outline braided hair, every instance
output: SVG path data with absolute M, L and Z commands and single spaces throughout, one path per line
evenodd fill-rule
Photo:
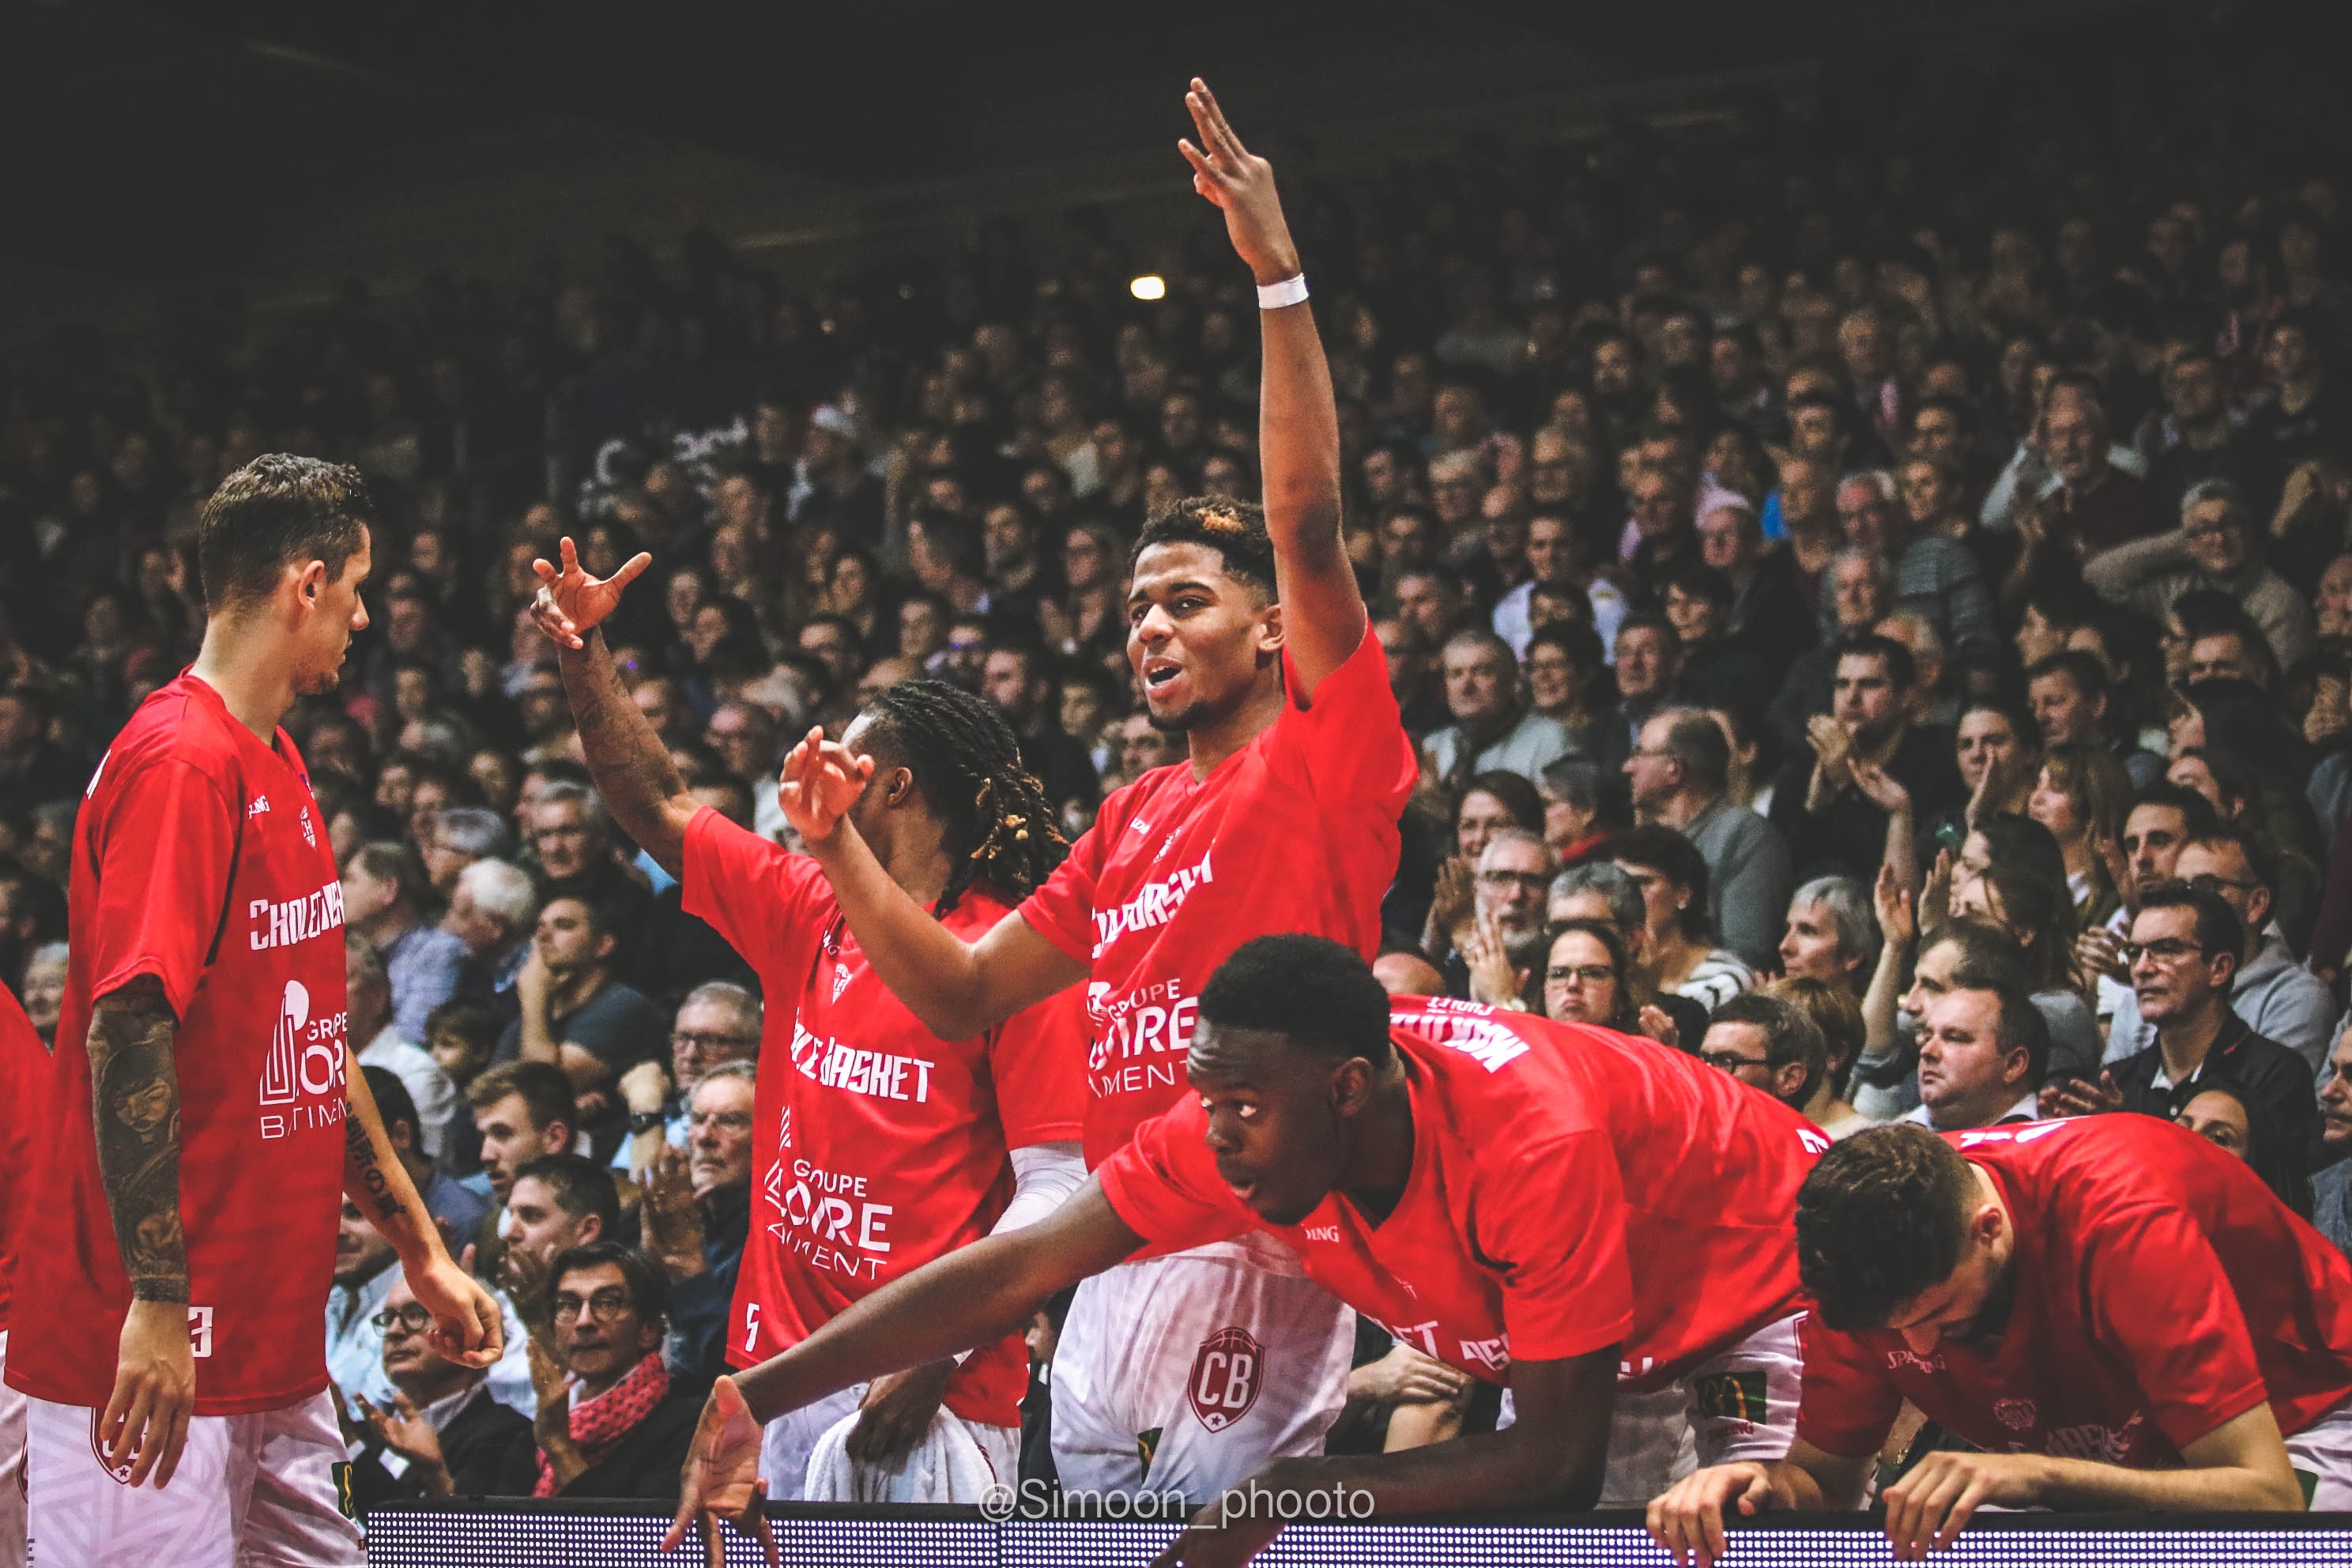
M 1009 902 L 1018 902 L 1043 883 L 1067 849 L 1040 784 L 1023 767 L 1015 737 L 996 711 L 978 697 L 935 679 L 900 681 L 875 694 L 866 706 L 870 738 L 909 771 L 930 808 L 943 822 L 951 870 L 937 908 L 944 916 L 970 887 L 980 884 Z

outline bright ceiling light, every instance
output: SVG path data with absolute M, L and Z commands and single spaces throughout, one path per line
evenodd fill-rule
M 1157 275 L 1144 275 L 1134 278 L 1130 283 L 1130 292 L 1136 300 L 1145 301 L 1156 301 L 1165 298 L 1166 285 L 1164 279 Z

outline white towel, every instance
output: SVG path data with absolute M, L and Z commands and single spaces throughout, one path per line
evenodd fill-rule
M 896 1471 L 853 1460 L 846 1453 L 846 1441 L 859 1416 L 855 1412 L 825 1429 L 811 1452 L 803 1497 L 811 1502 L 912 1503 L 975 1502 L 1000 1479 L 966 1424 L 943 1405 L 936 1413 L 925 1436 Z

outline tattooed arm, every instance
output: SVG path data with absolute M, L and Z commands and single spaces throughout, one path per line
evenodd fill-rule
M 345 1068 L 348 1094 L 344 1193 L 396 1250 L 410 1289 L 436 1320 L 427 1340 L 441 1355 L 467 1366 L 485 1367 L 498 1361 L 503 1350 L 502 1318 L 494 1298 L 450 1258 L 441 1237 L 393 1146 L 356 1058 L 346 1048 Z
M 173 1052 L 176 1020 L 157 979 L 142 976 L 96 1001 L 87 1041 L 93 1094 L 93 1122 L 102 1184 L 132 1297 L 120 1334 L 117 1373 L 99 1432 L 108 1466 L 136 1487 L 152 1477 L 159 1490 L 168 1483 L 176 1467 L 193 1411 L 194 1373 L 189 1323 L 189 1279 L 179 1196 L 180 1099 Z

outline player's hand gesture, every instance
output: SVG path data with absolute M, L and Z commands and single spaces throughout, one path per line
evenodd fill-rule
M 1194 77 L 1184 100 L 1201 138 L 1198 146 L 1190 139 L 1180 139 L 1179 150 L 1194 170 L 1194 189 L 1223 210 L 1234 247 L 1261 286 L 1280 281 L 1299 273 L 1298 257 L 1282 210 L 1269 163 L 1244 148 L 1204 81 Z
M 779 801 L 789 824 L 812 850 L 830 841 L 837 826 L 856 802 L 876 770 L 872 757 L 857 757 L 837 743 L 827 740 L 820 727 L 814 727 L 786 757 L 780 778 Z
M 1948 1548 L 1975 1510 L 1988 1503 L 2011 1509 L 2032 1505 L 2042 1499 L 2036 1474 L 2041 1462 L 2037 1456 L 1938 1451 L 1928 1454 L 1915 1468 L 1884 1493 L 1886 1531 L 1896 1560 L 1923 1561 L 1931 1549 Z
M 2041 1092 L 2040 1101 L 2044 1116 L 2053 1119 L 2116 1112 L 2124 1110 L 2124 1098 L 2110 1071 L 2103 1070 L 2095 1086 L 2082 1079 L 2063 1079 L 2051 1081 Z
M 567 535 L 560 541 L 561 570 L 542 558 L 534 560 L 531 566 L 541 584 L 532 603 L 532 616 L 541 630 L 559 646 L 577 650 L 584 647 L 584 634 L 605 619 L 618 605 L 623 590 L 653 563 L 651 554 L 641 552 L 604 580 L 590 577 L 580 565 L 572 540 Z
M 1702 1468 L 1686 1477 L 1649 1503 L 1645 1521 L 1650 1533 L 1675 1563 L 1710 1568 L 1726 1552 L 1725 1518 L 1748 1518 L 1772 1508 L 1788 1506 L 1789 1500 L 1778 1494 L 1769 1468 L 1761 1463 L 1743 1461 Z
M 95 1432 L 105 1466 L 123 1483 L 137 1488 L 152 1476 L 159 1492 L 170 1482 L 183 1451 L 193 1410 L 194 1373 L 188 1307 L 184 1303 L 134 1300 L 130 1304 L 119 1341 L 118 1365 L 111 1394 Z
M 689 1528 L 700 1526 L 710 1568 L 723 1568 L 722 1523 L 746 1523 L 760 1541 L 770 1568 L 781 1568 L 781 1556 L 761 1508 L 767 1483 L 756 1475 L 762 1433 L 731 1376 L 720 1376 L 713 1385 L 690 1445 L 681 1475 L 679 1508 L 660 1545 L 666 1552 L 683 1545 Z
M 498 1363 L 504 1352 L 503 1317 L 495 1299 L 470 1273 L 444 1252 L 408 1278 L 412 1291 L 436 1320 L 426 1340 L 435 1352 L 446 1359 L 470 1368 L 486 1368 Z

